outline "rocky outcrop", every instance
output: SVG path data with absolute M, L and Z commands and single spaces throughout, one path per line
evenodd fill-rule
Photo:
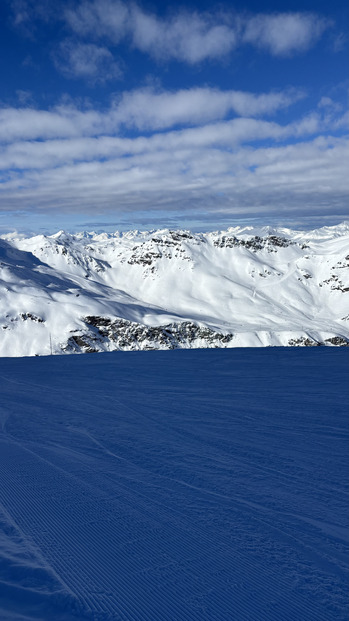
M 323 341 L 317 341 L 311 338 L 303 336 L 303 337 L 292 339 L 289 340 L 288 345 L 291 346 L 303 346 L 307 347 L 320 346 L 349 346 L 349 341 L 343 337 L 335 336 L 327 338 Z
M 99 316 L 88 316 L 83 319 L 86 328 L 71 335 L 62 349 L 67 353 L 94 353 L 118 350 L 124 351 L 153 350 L 164 349 L 168 350 L 198 348 L 222 348 L 231 347 L 234 335 L 230 333 L 224 334 L 188 321 L 177 323 L 172 323 L 162 326 L 149 326 L 119 318 L 111 318 Z M 338 346 L 349 346 L 349 341 L 343 337 L 336 336 L 330 337 L 322 341 L 318 341 L 308 336 L 302 336 L 288 340 L 287 345 L 291 347 Z
M 40 323 L 44 323 L 44 319 L 29 312 L 24 312 L 26 313 L 20 313 L 20 318 L 24 321 L 29 320 Z
M 321 282 L 323 283 L 319 283 L 320 288 L 323 284 L 325 284 L 330 285 L 331 289 L 332 290 L 336 290 L 340 291 L 344 293 L 349 291 L 349 287 L 346 287 L 336 274 L 334 274 L 328 279 Z
M 131 256 L 128 257 L 127 263 L 131 265 L 137 264 L 146 267 L 153 265 L 158 259 L 166 258 L 167 259 L 178 258 L 191 261 L 191 257 L 186 248 L 182 246 L 183 242 L 190 242 L 191 245 L 197 245 L 201 243 L 205 243 L 205 239 L 198 235 L 193 235 L 187 231 L 170 231 L 162 235 L 157 235 L 146 241 L 138 244 L 133 247 Z
M 255 236 L 248 239 L 239 239 L 234 236 L 228 236 L 224 235 L 214 241 L 214 246 L 221 248 L 243 247 L 251 250 L 255 252 L 262 250 L 266 248 L 268 252 L 276 252 L 278 248 L 284 248 L 293 245 L 297 245 L 297 243 L 289 239 L 288 239 L 274 235 L 270 235 L 266 237 Z M 307 248 L 306 244 L 302 244 L 301 247 L 303 249 Z
M 325 343 L 329 343 L 330 345 L 339 346 L 349 346 L 349 341 L 346 339 L 342 337 L 336 336 L 333 337 L 325 339 Z
M 302 337 L 291 339 L 289 340 L 288 345 L 293 347 L 296 346 L 302 346 L 309 347 L 318 346 L 322 345 L 322 343 L 308 337 Z
M 66 345 L 64 351 L 93 353 L 94 352 L 110 350 L 146 350 L 188 348 L 205 348 L 226 347 L 234 338 L 234 334 L 224 334 L 188 321 L 153 327 L 119 318 L 112 319 L 98 316 L 87 316 L 83 320 L 87 328 L 70 336 Z

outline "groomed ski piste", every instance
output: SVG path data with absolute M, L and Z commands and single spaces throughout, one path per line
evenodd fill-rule
M 105 353 L 97 356 L 55 356 L 0 359 L 0 488 L 1 492 L 0 543 L 0 621 L 301 621 L 343 621 L 347 619 L 348 552 L 347 495 L 348 439 L 348 348 L 283 348 L 276 347 Z

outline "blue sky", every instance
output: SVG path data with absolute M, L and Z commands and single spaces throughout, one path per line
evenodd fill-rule
M 348 189 L 347 108 L 348 80 L 347 2 L 338 0 L 333 4 L 315 1 L 213 3 L 207 0 L 182 4 L 170 2 L 130 2 L 123 0 L 52 1 L 48 0 L 3 0 L 0 9 L 1 81 L 0 104 L 0 231 L 101 230 L 138 228 L 181 227 L 204 231 L 242 223 L 275 224 L 305 228 L 338 223 L 347 217 Z

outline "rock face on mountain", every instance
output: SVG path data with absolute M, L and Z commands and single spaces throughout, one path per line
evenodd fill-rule
M 121 350 L 261 346 L 343 346 L 349 343 L 348 305 L 349 224 L 344 223 L 338 226 L 303 232 L 283 229 L 236 227 L 223 232 L 201 233 L 167 230 L 107 234 L 85 233 L 69 234 L 62 231 L 54 235 L 25 238 L 11 234 L 0 239 L 0 356 L 40 355 Z
M 284 248 L 297 243 L 288 239 L 274 235 L 269 235 L 264 238 L 257 235 L 248 239 L 239 239 L 235 236 L 231 237 L 226 235 L 223 235 L 214 241 L 214 246 L 222 248 L 230 248 L 240 246 L 256 251 L 266 248 L 268 252 L 276 252 L 278 248 Z M 302 244 L 301 247 L 303 249 L 307 248 L 306 244 Z
M 112 343 L 116 349 L 129 351 L 140 350 L 187 348 L 203 348 L 224 347 L 234 339 L 233 335 L 216 332 L 206 327 L 201 327 L 189 321 L 174 323 L 156 327 L 146 326 L 123 319 L 112 320 L 104 317 L 89 316 L 84 318 L 87 329 L 72 335 L 68 339 L 65 351 L 77 353 L 83 352 L 90 353 L 104 351 L 104 346 Z

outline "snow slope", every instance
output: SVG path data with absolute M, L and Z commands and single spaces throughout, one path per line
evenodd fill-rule
M 349 337 L 348 278 L 349 256 L 349 223 L 306 232 L 277 229 L 232 228 L 225 232 L 201 234 L 164 230 L 145 233 L 134 232 L 109 234 L 80 233 L 72 235 L 62 232 L 46 237 L 41 235 L 26 239 L 4 235 L 0 242 L 0 355 L 10 356 L 61 353 L 123 349 L 164 349 L 180 347 L 221 347 L 314 344 L 347 344 Z
M 115 353 L 95 356 L 0 359 L 0 559 L 0 617 L 2 621 L 116 621 L 281 621 L 343 621 L 347 619 L 348 554 L 347 489 L 348 428 L 347 424 L 348 392 L 342 390 L 348 376 L 349 361 L 347 348 L 247 348 L 241 349 Z

